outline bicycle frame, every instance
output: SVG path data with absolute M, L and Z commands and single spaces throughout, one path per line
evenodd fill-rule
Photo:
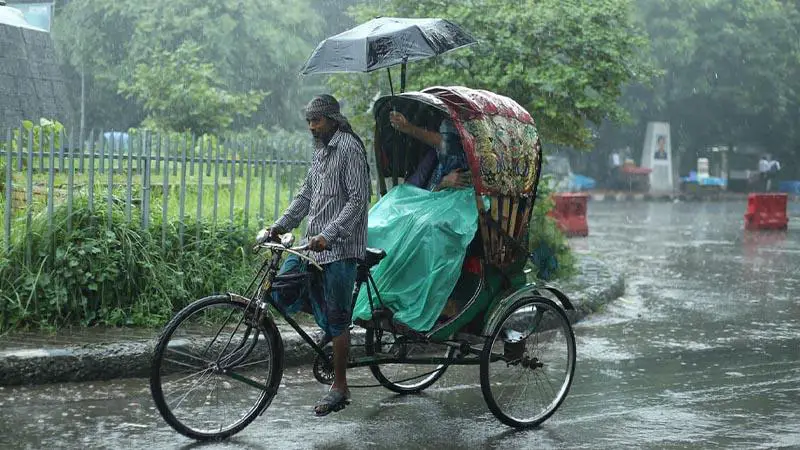
M 311 257 L 303 253 L 309 250 L 307 246 L 290 248 L 285 244 L 270 243 L 258 244 L 257 248 L 265 248 L 272 251 L 272 255 L 265 260 L 247 291 L 251 290 L 254 283 L 258 283 L 258 288 L 253 296 L 249 301 L 255 301 L 262 313 L 269 313 L 269 305 L 282 317 L 314 351 L 318 356 L 324 359 L 330 358 L 321 346 L 271 297 L 271 285 L 278 273 L 280 263 L 284 252 L 290 253 L 309 263 L 315 268 L 321 271 L 322 267 Z M 353 359 L 348 362 L 348 368 L 364 367 L 385 364 L 415 364 L 438 365 L 442 364 L 459 365 L 476 365 L 480 363 L 477 357 L 482 349 L 473 346 L 464 341 L 453 341 L 434 342 L 437 344 L 457 348 L 461 353 L 457 358 L 435 357 L 399 357 L 387 355 L 383 356 L 373 355 Z M 374 299 L 383 304 L 377 286 L 367 266 L 359 263 L 357 276 L 352 299 L 353 306 L 362 288 L 366 285 L 371 309 L 375 311 Z M 422 335 L 416 340 L 407 343 L 432 343 Z M 380 332 L 390 331 L 379 328 Z M 399 334 L 407 339 L 406 335 Z M 475 356 L 470 359 L 466 356 Z M 496 355 L 502 359 L 502 355 Z

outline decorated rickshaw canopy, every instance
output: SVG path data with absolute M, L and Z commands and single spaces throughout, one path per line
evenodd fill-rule
M 416 120 L 409 118 L 419 126 L 434 109 L 451 117 L 458 130 L 473 177 L 473 182 L 477 193 L 482 194 L 527 197 L 534 193 L 538 182 L 541 163 L 541 144 L 532 116 L 514 100 L 492 92 L 458 86 L 444 87 L 429 87 L 419 92 L 410 92 L 380 98 L 376 102 L 374 110 L 376 123 L 380 127 L 389 127 L 388 111 L 394 108 L 408 112 L 413 104 L 424 104 L 423 112 L 416 114 Z

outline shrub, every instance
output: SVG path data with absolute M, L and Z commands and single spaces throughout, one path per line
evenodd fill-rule
M 153 233 L 135 223 L 126 223 L 122 208 L 114 209 L 110 225 L 105 211 L 92 213 L 79 201 L 74 205 L 71 231 L 67 231 L 66 207 L 57 208 L 53 221 L 52 233 L 48 229 L 45 214 L 35 217 L 30 236 L 14 239 L 10 252 L 0 254 L 0 329 L 27 327 L 58 327 L 68 325 L 132 325 L 155 326 L 163 324 L 177 310 L 196 298 L 214 293 L 245 288 L 254 268 L 252 256 L 248 250 L 255 232 L 236 225 L 216 228 L 207 223 L 185 222 L 182 248 L 179 244 L 177 225 L 169 223 L 166 241 L 162 241 L 160 217 L 153 217 Z
M 555 205 L 551 197 L 553 193 L 550 176 L 544 175 L 540 181 L 532 219 L 529 230 L 529 249 L 531 253 L 531 260 L 534 270 L 534 276 L 539 279 L 547 281 L 559 278 L 567 278 L 575 273 L 575 259 L 569 248 L 565 235 L 561 232 L 553 218 L 547 215 Z

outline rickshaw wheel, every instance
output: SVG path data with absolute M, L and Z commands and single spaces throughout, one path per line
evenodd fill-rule
M 445 372 L 449 365 L 417 364 L 399 363 L 397 364 L 382 364 L 369 366 L 373 375 L 382 386 L 394 392 L 401 394 L 411 394 L 420 392 L 434 384 Z M 404 341 L 404 336 L 398 336 L 397 342 L 391 333 L 378 329 L 368 328 L 365 337 L 365 351 L 367 356 L 374 356 L 383 352 L 402 357 L 419 357 L 432 356 L 453 359 L 456 349 L 442 344 Z
M 549 418 L 566 398 L 574 376 L 576 350 L 574 334 L 568 318 L 562 308 L 546 297 L 532 296 L 521 299 L 510 306 L 500 322 L 487 339 L 481 355 L 480 374 L 482 393 L 489 408 L 498 419 L 507 425 L 518 428 L 527 428 L 537 426 Z

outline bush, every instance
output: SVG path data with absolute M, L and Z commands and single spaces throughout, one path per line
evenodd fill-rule
M 123 208 L 114 209 L 110 226 L 105 211 L 90 213 L 83 199 L 74 205 L 71 231 L 67 231 L 67 215 L 65 206 L 56 209 L 51 234 L 45 214 L 35 217 L 30 236 L 16 237 L 9 252 L 0 254 L 0 329 L 35 327 L 58 327 L 68 325 L 125 325 L 158 326 L 170 318 L 175 311 L 195 299 L 212 293 L 244 289 L 253 273 L 254 261 L 249 249 L 255 230 L 246 230 L 239 226 L 216 228 L 208 223 L 185 222 L 182 249 L 176 224 L 169 223 L 166 239 L 162 241 L 160 217 L 153 217 L 152 231 L 125 221 Z
M 61 135 L 65 130 L 64 125 L 57 121 L 41 118 L 38 125 L 34 125 L 33 121 L 25 120 L 22 123 L 22 131 L 21 140 L 23 149 L 27 150 L 29 146 L 34 150 L 44 149 L 45 151 L 49 151 L 52 137 L 52 147 L 57 150 L 61 147 Z M 13 131 L 11 146 L 11 151 L 18 151 L 18 144 L 20 141 L 20 130 L 16 127 Z M 29 143 L 29 138 L 32 134 L 32 142 Z
M 551 197 L 553 191 L 551 185 L 551 180 L 549 176 L 543 176 L 539 184 L 534 210 L 529 229 L 529 249 L 531 253 L 531 260 L 534 270 L 534 276 L 539 279 L 547 281 L 559 278 L 567 278 L 575 273 L 575 259 L 569 248 L 566 237 L 557 226 L 556 221 L 547 215 L 555 205 Z

